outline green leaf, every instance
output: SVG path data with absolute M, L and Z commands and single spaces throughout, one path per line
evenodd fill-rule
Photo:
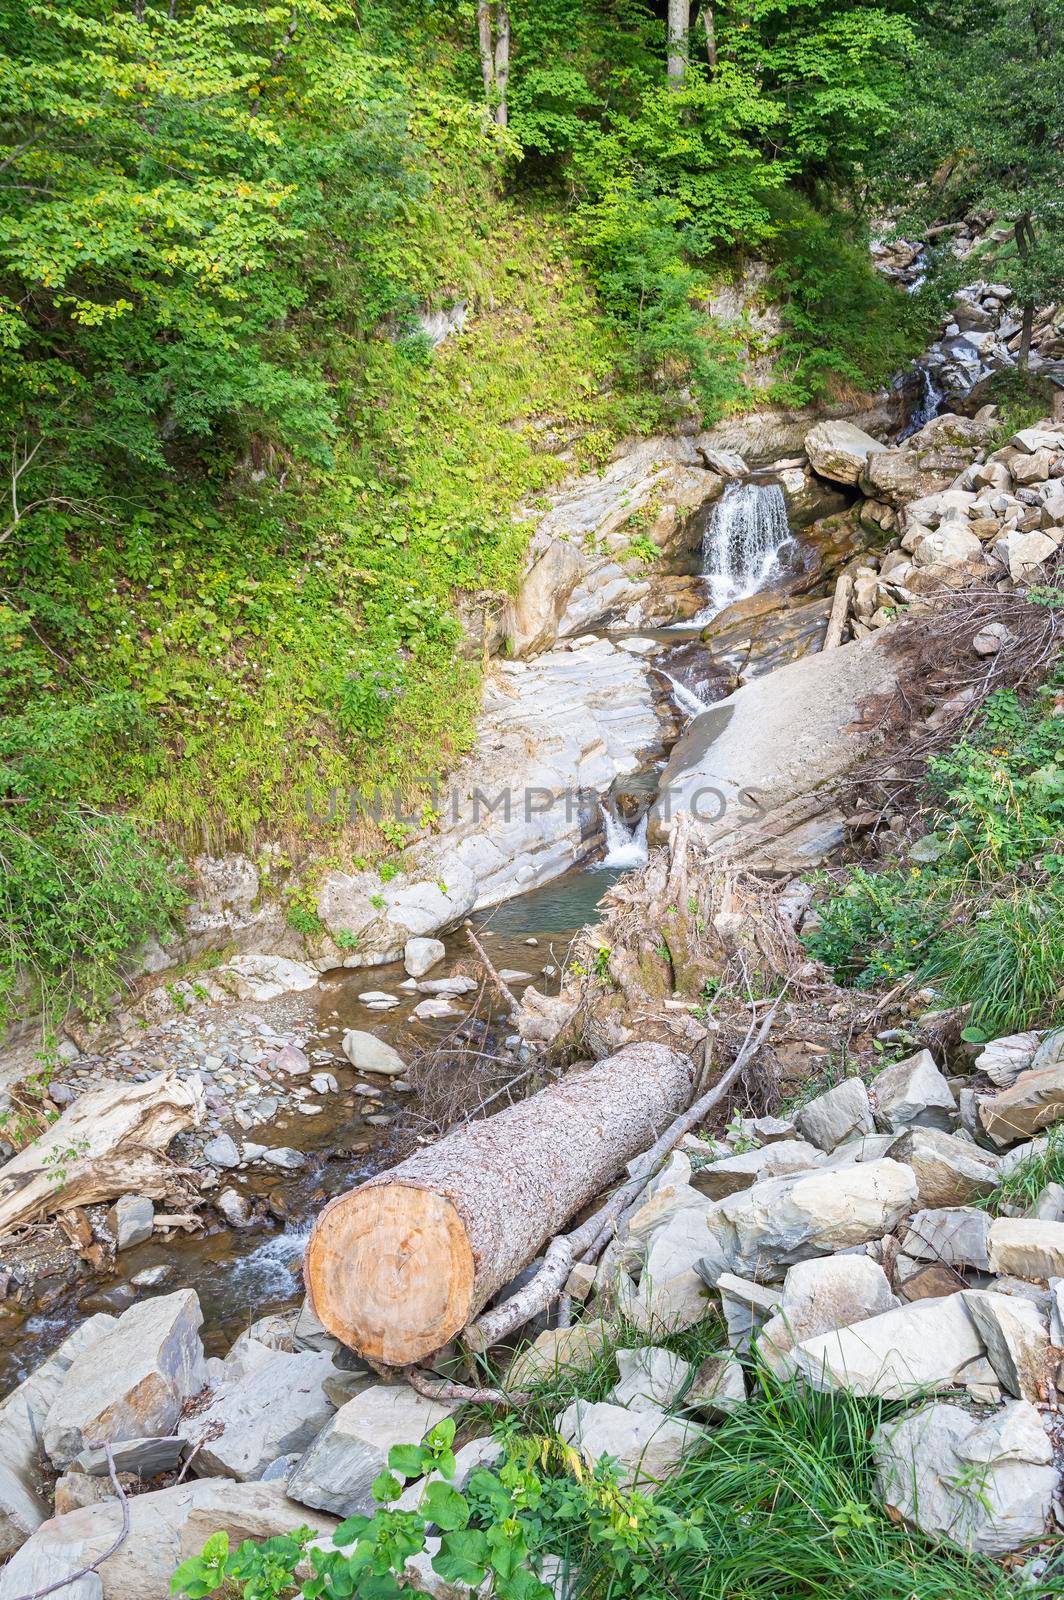
M 466 1527 L 470 1513 L 469 1506 L 464 1496 L 447 1483 L 436 1481 L 429 1484 L 422 1506 L 423 1514 L 443 1530 L 448 1532 Z
M 334 1531 L 332 1538 L 334 1544 L 344 1546 L 354 1543 L 364 1532 L 370 1524 L 371 1519 L 365 1516 L 353 1516 L 342 1521 Z
M 396 1499 L 401 1495 L 403 1486 L 399 1479 L 389 1472 L 382 1472 L 374 1481 L 371 1486 L 371 1494 L 376 1501 L 386 1503 Z
M 432 1561 L 433 1570 L 447 1582 L 464 1584 L 471 1588 L 477 1588 L 484 1580 L 488 1558 L 488 1544 L 485 1534 L 481 1530 L 468 1529 L 445 1534 L 441 1542 L 441 1549 Z
M 389 1450 L 388 1465 L 391 1470 L 409 1479 L 421 1476 L 429 1463 L 426 1452 L 418 1445 L 395 1445 Z

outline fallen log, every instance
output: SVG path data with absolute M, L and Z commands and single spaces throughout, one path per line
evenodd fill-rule
M 175 1181 L 176 1168 L 162 1154 L 176 1134 L 202 1122 L 205 1095 L 199 1078 L 180 1079 L 176 1073 L 165 1073 L 147 1082 L 111 1084 L 85 1093 L 45 1131 L 0 1170 L 0 1237 L 13 1229 L 74 1208 L 113 1199 L 125 1193 L 140 1193 L 159 1200 L 180 1187 Z
M 334 1199 L 319 1216 L 305 1253 L 304 1274 L 312 1308 L 327 1330 L 361 1355 L 381 1364 L 406 1368 L 439 1350 L 515 1277 L 569 1218 L 606 1186 L 629 1159 L 646 1150 L 691 1100 L 696 1072 L 691 1059 L 659 1043 L 634 1044 L 585 1070 L 574 1071 L 533 1096 L 487 1119 L 464 1125 L 355 1190 Z

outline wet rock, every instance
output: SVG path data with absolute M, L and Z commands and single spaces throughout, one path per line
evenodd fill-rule
M 1050 1444 L 1034 1406 L 1015 1400 L 984 1421 L 955 1405 L 934 1403 L 880 1427 L 873 1442 L 879 1498 L 913 1528 L 932 1538 L 945 1538 L 965 1550 L 998 1557 L 1040 1539 L 1044 1533 L 1057 1485 Z
M 626 1488 L 651 1488 L 673 1474 L 687 1455 L 697 1448 L 704 1436 L 704 1431 L 698 1424 L 665 1417 L 659 1410 L 633 1411 L 622 1406 L 578 1400 L 568 1407 L 557 1420 L 558 1431 L 562 1438 L 577 1448 L 590 1466 L 606 1455 L 616 1458 L 621 1468 L 621 1480 Z
M 979 1103 L 979 1117 L 984 1130 L 996 1145 L 1004 1147 L 1018 1142 L 1064 1118 L 1064 1063 L 1043 1067 L 1035 1067 L 1018 1075 L 1010 1087 Z
M 690 1378 L 692 1370 L 689 1364 L 677 1355 L 659 1347 L 645 1346 L 635 1349 L 616 1350 L 616 1359 L 620 1380 L 607 1397 L 610 1404 L 624 1406 L 637 1411 L 660 1411 L 670 1406 Z
M 915 1174 L 920 1205 L 929 1208 L 942 1208 L 968 1204 L 993 1192 L 999 1180 L 998 1164 L 994 1155 L 969 1141 L 933 1128 L 915 1127 L 902 1134 L 890 1147 L 890 1157 L 905 1163 Z
M 64 1469 L 87 1446 L 110 1441 L 172 1434 L 185 1402 L 202 1388 L 208 1379 L 198 1330 L 203 1320 L 198 1299 L 190 1289 L 142 1301 L 123 1313 L 115 1327 L 73 1360 L 44 1422 L 43 1447 L 54 1465 Z
M 986 1347 L 959 1293 L 939 1299 L 921 1299 L 856 1324 L 797 1343 L 790 1356 L 791 1364 L 812 1386 L 824 1390 L 839 1389 L 893 1400 L 952 1386 L 969 1363 L 984 1355 Z
M 238 1167 L 240 1160 L 240 1153 L 233 1139 L 227 1134 L 222 1133 L 207 1141 L 203 1150 L 204 1157 L 209 1164 L 219 1169 L 228 1170 Z
M 423 977 L 446 956 L 446 947 L 440 939 L 415 937 L 407 940 L 404 948 L 403 957 L 405 970 L 411 978 L 418 979 Z
M 454 1413 L 455 1407 L 427 1400 L 405 1385 L 388 1386 L 377 1384 L 363 1391 L 339 1410 L 314 1440 L 289 1480 L 286 1490 L 298 1503 L 335 1512 L 340 1515 L 372 1514 L 376 1507 L 369 1491 L 372 1483 L 387 1464 L 388 1451 L 394 1444 L 419 1442 L 440 1421 Z
M 692 1382 L 682 1398 L 682 1409 L 714 1417 L 725 1416 L 747 1401 L 746 1381 L 741 1364 L 733 1356 L 710 1356 L 699 1366 Z
M 173 1277 L 175 1270 L 174 1265 L 167 1263 L 160 1263 L 155 1265 L 142 1269 L 131 1277 L 130 1284 L 136 1288 L 156 1288 L 168 1281 Z
M 716 1204 L 708 1219 L 709 1247 L 698 1269 L 710 1283 L 725 1271 L 747 1276 L 783 1278 L 786 1265 L 863 1243 L 890 1231 L 910 1208 L 917 1192 L 913 1171 L 897 1161 L 886 1159 L 765 1182 Z
M 1016 1397 L 1034 1402 L 1044 1397 L 1048 1375 L 1048 1329 L 1046 1319 L 1030 1301 L 999 1293 L 969 1290 L 963 1296 L 966 1307 L 983 1339 L 988 1357 L 1002 1388 Z
M 272 1057 L 272 1065 L 290 1076 L 297 1076 L 302 1075 L 310 1071 L 311 1063 L 304 1051 L 292 1044 L 286 1044 Z
M 155 1208 L 154 1203 L 148 1196 L 134 1195 L 122 1195 L 108 1214 L 108 1224 L 119 1252 L 145 1242 L 152 1236 Z
M 1064 1275 L 1064 1223 L 1050 1222 L 1035 1219 L 998 1217 L 992 1221 L 989 1233 L 989 1259 L 991 1272 L 1031 1280 L 1042 1280 Z
M 306 1164 L 306 1156 L 300 1152 L 289 1147 L 270 1147 L 261 1158 L 265 1164 L 289 1171 L 298 1170 Z
M 899 1131 L 914 1126 L 935 1128 L 948 1132 L 957 1110 L 955 1097 L 929 1051 L 924 1050 L 913 1056 L 884 1069 L 874 1080 L 877 1124 L 885 1131 Z
M 429 998 L 420 1002 L 413 1010 L 412 1015 L 419 1020 L 428 1020 L 455 1016 L 459 1014 L 446 1000 L 437 998 Z
M 280 1454 L 305 1451 L 335 1411 L 322 1386 L 334 1370 L 329 1353 L 275 1351 L 243 1376 L 219 1386 L 209 1405 L 187 1425 L 191 1444 L 199 1447 L 192 1467 L 198 1476 L 224 1476 L 242 1480 L 258 1479 Z
M 317 987 L 319 979 L 318 971 L 307 964 L 276 955 L 260 954 L 245 954 L 215 971 L 213 977 L 238 999 L 260 1003 L 266 1002 L 286 993 L 303 991 Z
M 427 980 L 417 985 L 419 992 L 438 997 L 455 997 L 475 992 L 480 986 L 475 979 L 462 975 L 455 975 L 451 977 Z M 504 972 L 500 974 L 504 981 L 508 981 L 508 974 Z
M 895 1308 L 898 1304 L 883 1269 L 868 1256 L 842 1255 L 798 1263 L 789 1269 L 776 1314 L 762 1328 L 756 1341 L 759 1354 L 771 1369 L 787 1371 L 786 1357 L 795 1344 L 842 1327 L 846 1327 Z
M 199 1553 L 211 1534 L 224 1528 L 234 1549 L 246 1539 L 263 1540 L 305 1523 L 326 1534 L 336 1522 L 293 1505 L 282 1484 L 238 1483 L 225 1479 L 199 1479 L 129 1500 L 130 1534 L 98 1569 L 98 1576 L 62 1587 L 63 1600 L 161 1600 L 170 1593 L 170 1577 L 181 1562 Z M 47 1521 L 0 1574 L 0 1600 L 41 1592 L 103 1556 L 118 1540 L 124 1514 L 117 1500 L 110 1500 Z
M 806 436 L 804 446 L 811 465 L 819 475 L 840 483 L 856 485 L 871 456 L 885 449 L 884 445 L 850 422 L 840 420 L 819 422 Z
M 825 1093 L 811 1100 L 796 1113 L 796 1123 L 803 1137 L 823 1151 L 830 1152 L 846 1140 L 873 1133 L 874 1123 L 867 1087 L 859 1077 L 848 1078 Z
M 254 1226 L 256 1220 L 253 1205 L 249 1196 L 240 1190 L 230 1186 L 220 1191 L 213 1199 L 214 1207 L 228 1224 L 235 1229 L 244 1229 Z
M 342 1046 L 343 1053 L 356 1070 L 398 1075 L 405 1071 L 405 1063 L 397 1051 L 383 1040 L 371 1033 L 359 1030 L 348 1030 L 344 1035 Z

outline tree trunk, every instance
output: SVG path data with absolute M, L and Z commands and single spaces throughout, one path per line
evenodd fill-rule
M 853 579 L 848 573 L 842 573 L 837 580 L 826 633 L 822 648 L 826 652 L 837 649 L 841 644 L 848 616 L 850 602 L 853 592 Z
M 629 1045 L 616 1055 L 567 1077 L 495 1116 L 463 1126 L 355 1190 L 332 1201 L 317 1219 L 303 1265 L 310 1301 L 323 1326 L 356 1352 L 383 1365 L 404 1366 L 426 1359 L 459 1333 L 493 1296 L 512 1281 L 575 1212 L 594 1198 L 632 1157 L 647 1149 L 692 1098 L 695 1074 L 692 1061 L 662 1044 Z
M 690 25 L 690 0 L 668 0 L 667 25 L 667 77 L 671 88 L 678 89 L 682 87 L 686 76 L 688 36 Z
M 706 43 L 707 61 L 711 73 L 717 68 L 717 50 L 715 28 L 715 19 L 712 6 L 704 5 L 702 13 Z
M 478 0 L 477 13 L 479 52 L 486 99 L 496 124 L 505 127 L 508 120 L 507 92 L 511 36 L 507 0 L 500 0 L 494 8 L 489 0 Z
M 1021 371 L 1027 371 L 1032 337 L 1035 308 L 1034 299 L 1029 296 L 1022 302 L 1022 315 L 1020 343 L 1017 355 L 1017 368 Z M 1033 236 L 1029 214 L 1025 213 L 1016 218 L 1014 225 L 1014 235 L 1020 260 L 1025 264 L 1028 259 Z

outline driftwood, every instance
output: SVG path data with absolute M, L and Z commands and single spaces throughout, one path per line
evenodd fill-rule
M 514 1013 L 520 1009 L 520 1003 L 514 993 L 504 981 L 492 962 L 474 930 L 471 922 L 467 920 L 464 924 L 464 930 L 479 959 L 488 978 L 501 994 Z
M 470 1323 L 485 1304 L 517 1275 L 573 1214 L 595 1197 L 632 1158 L 648 1148 L 691 1100 L 696 1070 L 690 1058 L 662 1044 L 634 1044 L 584 1070 L 573 1071 L 545 1089 L 487 1119 L 456 1128 L 439 1141 L 327 1206 L 317 1221 L 306 1251 L 304 1271 L 311 1304 L 326 1329 L 372 1362 L 406 1368 L 437 1351 Z
M 844 571 L 837 579 L 825 637 L 822 647 L 824 653 L 840 647 L 848 615 L 849 607 L 854 587 L 852 577 Z
M 202 1122 L 205 1095 L 199 1078 L 180 1079 L 175 1073 L 165 1073 L 145 1083 L 112 1084 L 85 1093 L 50 1127 L 3 1167 L 0 1177 L 0 1237 L 18 1227 L 45 1219 L 59 1212 L 107 1200 L 132 1192 L 159 1199 L 174 1191 L 177 1168 L 162 1154 L 176 1134 Z

